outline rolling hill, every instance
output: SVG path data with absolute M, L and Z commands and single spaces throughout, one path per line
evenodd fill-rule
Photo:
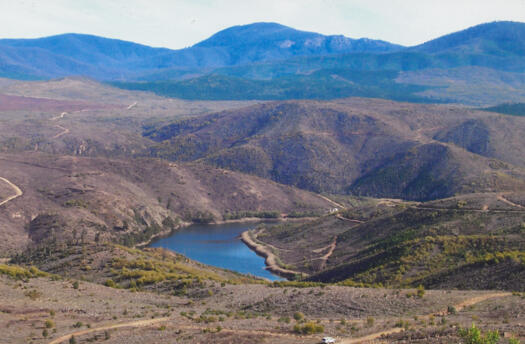
M 350 199 L 348 208 L 335 215 L 326 216 L 305 224 L 285 224 L 269 226 L 252 234 L 260 244 L 280 248 L 273 251 L 285 267 L 310 275 L 306 279 L 311 281 L 338 282 L 349 285 L 384 285 L 392 287 L 402 287 L 423 285 L 427 288 L 496 289 L 523 290 L 525 278 L 525 262 L 522 219 L 524 215 L 523 193 L 490 194 L 471 194 L 423 203 L 413 203 L 396 200 L 366 199 Z
M 177 161 L 199 161 L 272 179 L 278 182 L 318 192 L 347 193 L 379 197 L 391 197 L 416 200 L 426 200 L 451 196 L 457 193 L 511 189 L 523 186 L 525 161 L 520 150 L 522 140 L 519 133 L 525 122 L 517 117 L 502 117 L 484 112 L 444 106 L 417 105 L 376 100 L 350 99 L 336 102 L 294 101 L 268 103 L 174 122 L 170 124 L 147 128 L 143 135 L 159 143 L 150 148 L 151 155 Z
M 0 76 L 14 78 L 53 78 L 76 75 L 103 80 L 135 79 L 144 77 L 157 78 L 168 75 L 181 77 L 185 74 L 200 73 L 219 67 L 284 59 L 295 56 L 321 55 L 352 52 L 397 50 L 399 46 L 385 42 L 366 39 L 355 40 L 341 36 L 324 36 L 320 34 L 301 31 L 274 23 L 255 23 L 250 25 L 231 27 L 189 48 L 177 50 L 150 47 L 130 42 L 82 34 L 67 34 L 35 39 L 0 39 Z
M 1 154 L 2 176 L 21 189 L 24 195 L 3 205 L 1 232 L 4 239 L 0 245 L 0 254 L 4 256 L 9 252 L 22 249 L 31 244 L 54 240 L 63 241 L 82 238 L 87 241 L 93 241 L 96 235 L 101 239 L 133 245 L 150 239 L 153 235 L 170 231 L 186 221 L 204 223 L 222 220 L 227 212 L 249 212 L 255 216 L 268 212 L 286 213 L 291 212 L 326 212 L 331 205 L 325 200 L 313 194 L 256 177 L 214 168 L 199 164 L 174 164 L 152 159 L 141 159 L 115 160 L 99 158 L 63 157 L 34 153 L 24 154 Z M 4 199 L 13 193 L 4 180 L 1 180 L 0 199 Z

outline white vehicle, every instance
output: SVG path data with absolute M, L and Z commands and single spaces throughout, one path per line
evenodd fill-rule
M 327 343 L 334 343 L 336 342 L 334 338 L 330 337 L 325 337 L 322 339 L 322 343 L 326 344 Z

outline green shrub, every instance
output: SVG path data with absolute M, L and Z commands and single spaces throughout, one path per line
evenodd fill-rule
M 298 334 L 309 335 L 311 334 L 322 333 L 324 332 L 324 326 L 322 325 L 311 322 L 308 322 L 301 326 L 301 325 L 297 324 L 294 326 L 293 331 Z
M 467 329 L 459 328 L 458 333 L 460 337 L 464 339 L 464 344 L 495 344 L 499 342 L 500 336 L 498 331 L 489 331 L 483 335 L 481 332 L 473 323 L 472 327 Z
M 425 294 L 425 290 L 423 286 L 421 285 L 419 285 L 417 289 L 417 296 L 418 298 L 422 298 Z
M 304 319 L 304 314 L 301 312 L 295 312 L 293 316 L 296 321 L 300 321 Z
M 105 284 L 107 287 L 116 288 L 117 286 L 115 282 L 111 279 L 107 279 L 109 280 L 106 280 Z
M 53 328 L 55 325 L 53 321 L 49 319 L 45 321 L 45 327 L 48 328 Z

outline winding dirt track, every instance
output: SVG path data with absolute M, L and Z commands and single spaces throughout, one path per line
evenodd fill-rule
M 70 339 L 73 335 L 75 337 L 97 332 L 104 331 L 114 329 L 130 327 L 143 327 L 153 325 L 158 323 L 165 322 L 169 320 L 169 318 L 164 318 L 152 319 L 146 320 L 142 320 L 118 324 L 103 326 L 101 327 L 88 329 L 75 332 L 62 336 L 49 342 L 49 344 L 58 344 Z
M 56 139 L 64 135 L 69 133 L 70 131 L 69 129 L 57 124 L 55 127 L 61 129 L 62 131 L 54 136 L 53 135 L 52 139 Z
M 329 198 L 322 195 L 317 195 L 321 198 L 335 206 L 341 209 L 345 209 L 347 208 L 343 205 L 339 203 L 334 201 Z
M 504 197 L 504 195 L 503 194 L 499 194 L 497 197 L 498 200 L 514 207 L 520 208 L 521 209 L 525 209 L 525 207 L 519 204 L 513 202 Z
M 384 336 L 404 331 L 404 328 L 392 328 L 390 329 L 370 334 L 362 337 L 342 339 L 337 343 L 344 344 L 353 344 L 364 343 L 376 340 Z M 512 293 L 506 292 L 500 292 L 496 293 L 492 293 L 479 296 L 471 298 L 454 305 L 455 311 L 460 311 L 465 308 L 479 303 L 490 299 L 504 297 L 512 295 Z M 444 310 L 437 313 L 432 313 L 425 316 L 425 317 L 436 316 L 434 315 L 442 316 L 448 314 L 448 310 Z
M 60 337 L 51 341 L 47 344 L 60 344 L 74 336 L 76 337 L 92 333 L 121 328 L 134 327 L 145 327 L 165 322 L 170 321 L 170 318 L 165 317 L 163 318 L 142 320 L 98 327 L 74 332 Z M 377 332 L 356 338 L 343 338 L 337 342 L 341 344 L 358 344 L 376 340 L 384 336 L 396 333 L 402 332 L 403 328 L 393 328 Z M 500 292 L 487 294 L 471 298 L 454 305 L 457 311 L 459 311 L 465 308 L 490 299 L 509 296 L 513 294 L 506 292 Z M 222 329 L 223 332 L 238 334 L 250 334 L 271 336 L 276 337 L 299 338 L 298 336 L 288 333 L 279 333 L 262 330 L 246 330 Z M 201 330 L 205 328 L 191 325 L 181 325 L 177 328 L 184 329 L 192 329 Z M 446 310 L 437 314 L 447 314 Z M 425 316 L 436 315 L 434 313 Z
M 2 201 L 0 201 L 0 206 L 3 205 L 12 200 L 23 195 L 23 193 L 21 189 L 16 185 L 11 182 L 7 179 L 2 177 L 0 177 L 0 180 L 6 183 L 15 191 L 15 195 L 13 195 L 8 197 Z

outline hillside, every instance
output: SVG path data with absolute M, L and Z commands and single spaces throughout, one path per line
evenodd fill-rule
M 482 110 L 489 111 L 504 114 L 516 116 L 525 116 L 525 103 L 503 103 L 505 104 L 501 104 L 491 107 L 485 108 Z
M 269 226 L 252 234 L 259 243 L 279 248 L 274 250 L 283 266 L 310 275 L 306 280 L 332 282 L 340 282 L 349 285 L 383 285 L 393 287 L 417 286 L 421 284 L 427 288 L 494 289 L 523 290 L 525 278 L 525 265 L 523 233 L 523 193 L 510 194 L 473 194 L 424 203 L 408 203 L 397 200 L 360 199 L 352 200 L 348 208 L 335 215 L 326 216 L 310 223 Z
M 3 205 L 1 232 L 4 239 L 0 245 L 0 254 L 4 256 L 33 244 L 56 240 L 61 241 L 81 240 L 86 241 L 103 240 L 132 245 L 145 241 L 162 232 L 168 233 L 186 221 L 204 223 L 222 220 L 226 212 L 251 212 L 254 216 L 265 211 L 282 213 L 295 212 L 326 212 L 331 204 L 316 195 L 255 177 L 196 164 L 174 164 L 152 159 L 113 160 L 98 158 L 63 157 L 32 153 L 11 155 L 3 153 L 0 157 L 2 163 L 0 196 L 3 200 L 14 193 L 7 183 L 12 183 L 24 193 Z
M 435 39 L 412 48 L 412 50 L 435 54 L 438 53 L 442 54 L 455 52 L 469 54 L 483 54 L 499 56 L 504 56 L 508 55 L 521 56 L 525 56 L 525 23 L 505 21 L 498 21 L 479 25 Z
M 177 50 L 150 47 L 130 42 L 89 35 L 75 34 L 66 34 L 35 39 L 0 39 L 0 59 L 1 63 L 0 76 L 19 79 L 31 78 L 53 78 L 77 75 L 103 80 L 135 79 L 140 78 L 157 78 L 163 74 L 175 77 L 198 73 L 219 67 L 284 59 L 294 56 L 320 55 L 366 51 L 388 51 L 398 49 L 398 46 L 386 42 L 367 39 L 356 40 L 340 36 L 324 36 L 320 34 L 300 31 L 274 23 L 256 23 L 245 26 L 237 26 L 224 30 L 189 48 Z
M 336 102 L 293 101 L 269 103 L 232 111 L 227 111 L 147 129 L 144 135 L 159 143 L 151 148 L 151 155 L 178 161 L 202 161 L 225 168 L 237 170 L 317 192 L 349 193 L 380 197 L 390 197 L 418 200 L 436 199 L 466 192 L 500 190 L 510 190 L 523 185 L 524 156 L 520 153 L 521 145 L 520 130 L 525 124 L 521 119 L 514 117 L 502 117 L 455 107 L 415 105 L 374 100 L 350 99 Z

